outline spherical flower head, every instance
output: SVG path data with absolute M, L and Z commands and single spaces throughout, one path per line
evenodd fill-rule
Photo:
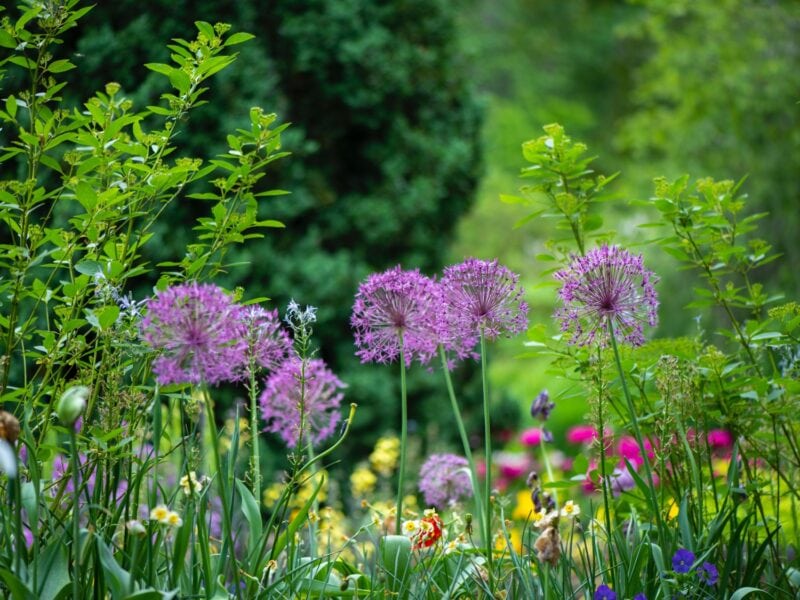
M 333 434 L 341 418 L 339 410 L 343 397 L 342 389 L 346 386 L 334 374 L 321 359 L 305 360 L 289 359 L 267 378 L 260 400 L 261 413 L 266 423 L 265 431 L 279 434 L 286 444 L 293 448 L 303 445 L 306 439 L 310 439 L 313 445 L 319 444 Z M 303 431 L 301 432 L 301 410 L 303 415 Z
M 700 581 L 708 586 L 713 586 L 718 582 L 719 574 L 716 566 L 709 562 L 703 562 L 697 573 L 698 578 Z
M 695 555 L 689 549 L 680 548 L 675 553 L 672 559 L 672 565 L 674 573 L 687 573 L 690 571 L 695 560 Z
M 643 324 L 657 325 L 658 299 L 653 285 L 658 281 L 652 272 L 644 268 L 642 256 L 635 256 L 616 246 L 605 246 L 589 251 L 585 256 L 574 258 L 568 267 L 556 273 L 554 277 L 563 283 L 559 295 L 564 305 L 557 310 L 555 316 L 560 319 L 562 332 L 571 334 L 570 342 L 580 346 L 596 343 L 603 345 L 607 343 L 609 322 L 614 328 L 614 333 L 618 340 L 633 346 L 644 344 Z
M 147 301 L 147 314 L 141 323 L 141 335 L 148 344 L 162 353 L 154 360 L 153 368 L 157 381 L 163 385 L 175 383 L 210 384 L 237 380 L 240 376 L 242 366 L 246 360 L 246 329 L 239 315 L 241 307 L 233 302 L 232 298 L 217 286 L 193 282 L 169 287 Z
M 502 335 L 510 336 L 526 331 L 528 324 L 527 315 L 528 307 L 523 298 L 524 291 L 519 285 L 519 277 L 496 260 L 488 261 L 470 258 L 463 262 L 446 268 L 441 279 L 443 306 L 439 323 L 441 340 L 446 347 L 451 346 L 462 351 L 471 343 L 473 347 L 482 332 L 486 339 L 492 340 Z
M 593 597 L 594 600 L 617 600 L 617 595 L 610 587 L 605 584 L 601 584 L 596 590 Z
M 431 279 L 421 274 L 418 270 L 406 271 L 397 266 L 384 272 L 370 275 L 360 286 L 355 298 L 351 320 L 357 350 L 356 354 L 363 362 L 392 363 L 400 356 L 401 343 L 407 366 L 415 359 L 426 365 L 435 354 L 438 343 L 436 335 L 436 316 L 440 306 L 439 286 Z
M 463 500 L 468 499 L 472 494 L 472 487 L 468 469 L 468 462 L 465 458 L 452 454 L 433 454 L 423 464 L 420 470 L 419 481 L 419 487 L 424 497 L 426 504 L 442 509 L 452 506 Z
M 252 357 L 257 365 L 269 371 L 274 371 L 285 361 L 294 355 L 294 351 L 291 339 L 286 331 L 282 326 L 277 310 L 269 311 L 260 306 L 248 306 L 241 309 L 240 316 L 247 332 L 248 358 Z

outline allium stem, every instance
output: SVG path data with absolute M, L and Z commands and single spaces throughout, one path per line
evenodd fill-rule
M 612 585 L 616 590 L 616 569 L 613 563 L 613 550 L 610 505 L 609 501 L 608 492 L 609 480 L 606 465 L 606 454 L 605 423 L 603 407 L 602 381 L 598 386 L 597 424 L 599 433 L 598 437 L 600 452 L 600 463 L 601 487 L 603 499 L 607 544 L 609 555 L 609 560 L 612 564 L 610 571 Z M 598 360 L 599 368 L 602 377 L 602 361 Z M 600 355 L 600 349 L 598 346 L 598 358 Z
M 483 398 L 485 466 L 485 512 L 484 535 L 487 548 L 487 566 L 490 590 L 493 590 L 492 552 L 493 554 L 492 541 L 492 480 L 491 476 L 492 464 L 491 427 L 489 405 L 489 390 L 488 383 L 486 341 L 483 327 L 480 331 L 480 345 Z
M 655 494 L 655 488 L 651 468 L 649 462 L 647 449 L 645 446 L 638 419 L 628 388 L 619 353 L 614 332 L 614 324 L 609 320 L 608 325 L 609 337 L 613 351 L 617 368 L 635 436 L 640 451 L 649 489 L 648 498 L 655 516 L 657 523 L 661 546 L 665 547 L 664 535 L 665 531 L 661 516 L 659 504 Z M 604 435 L 601 430 L 600 435 Z
M 251 474 L 253 493 L 258 503 L 261 502 L 261 480 L 260 457 L 260 448 L 258 432 L 259 423 L 258 408 L 258 396 L 256 388 L 256 371 L 254 358 L 250 358 L 250 362 L 248 391 L 250 398 L 251 423 L 250 427 L 252 456 L 251 465 Z
M 395 529 L 396 535 L 401 535 L 401 529 L 404 479 L 407 448 L 407 400 L 406 377 L 405 350 L 404 349 L 402 332 L 399 335 L 399 356 L 400 370 L 401 392 L 401 432 L 400 459 L 398 475 L 398 487 L 396 507 L 397 508 Z
M 483 514 L 483 509 L 481 492 L 477 476 L 477 471 L 466 431 L 455 394 L 448 366 L 447 359 L 444 347 L 440 345 L 439 348 L 442 365 L 442 370 L 444 375 L 449 396 L 466 458 L 469 464 L 471 481 L 478 522 L 480 524 L 482 535 L 486 530 Z

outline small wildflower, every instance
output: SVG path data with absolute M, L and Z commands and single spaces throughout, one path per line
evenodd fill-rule
M 531 417 L 536 418 L 542 421 L 546 421 L 549 417 L 551 412 L 555 407 L 555 403 L 550 400 L 547 390 L 542 390 L 532 403 L 530 411 Z
M 568 443 L 577 444 L 589 444 L 598 438 L 597 430 L 592 425 L 579 425 L 570 428 L 567 432 L 566 438 Z
M 419 487 L 425 499 L 426 504 L 435 506 L 441 509 L 452 506 L 472 496 L 472 488 L 467 459 L 453 454 L 434 454 L 429 457 L 422 466 L 419 475 Z
M 359 467 L 353 471 L 350 477 L 351 488 L 352 492 L 355 497 L 361 497 L 372 492 L 375 488 L 377 481 L 376 475 L 368 468 L 364 467 Z
M 419 522 L 420 521 L 414 520 L 403 521 L 402 528 L 403 532 L 405 535 L 410 537 L 416 534 L 420 527 Z
M 378 439 L 373 451 L 369 457 L 370 463 L 373 469 L 382 476 L 390 476 L 396 467 L 399 458 L 400 440 L 396 437 L 392 436 L 390 437 L 382 437 Z
M 679 548 L 673 556 L 672 563 L 673 571 L 677 573 L 687 573 L 690 571 L 695 560 L 695 555 L 689 549 Z
M 178 528 L 182 526 L 183 522 L 180 516 L 177 512 L 170 511 L 167 516 L 166 520 L 166 524 L 174 528 Z
M 658 280 L 653 273 L 643 267 L 642 256 L 635 256 L 618 247 L 604 245 L 590 251 L 584 256 L 574 258 L 568 267 L 556 273 L 554 277 L 563 283 L 559 295 L 564 304 L 555 314 L 560 319 L 562 333 L 571 332 L 570 343 L 582 346 L 598 341 L 604 345 L 608 339 L 607 328 L 610 322 L 620 340 L 636 347 L 644 343 L 643 324 L 656 326 L 658 301 L 653 284 Z
M 709 562 L 703 562 L 697 573 L 698 578 L 700 581 L 708 586 L 713 586 L 718 582 L 719 574 L 716 566 Z
M 525 446 L 530 447 L 538 446 L 542 442 L 543 438 L 543 431 L 539 428 L 530 428 L 525 430 L 521 433 L 519 438 L 521 443 Z
M 418 532 L 412 536 L 413 548 L 416 549 L 428 548 L 432 546 L 441 539 L 443 524 L 440 518 L 435 511 L 426 510 L 423 518 L 418 521 Z
M 202 477 L 198 480 L 197 476 L 195 471 L 190 471 L 188 475 L 183 475 L 180 481 L 180 485 L 183 489 L 183 493 L 188 496 L 192 494 L 198 494 L 202 491 L 205 479 L 205 477 Z
M 168 506 L 162 504 L 157 506 L 151 510 L 150 515 L 150 520 L 155 520 L 162 524 L 168 524 L 169 515 L 171 511 L 166 507 Z
M 569 517 L 573 518 L 577 517 L 580 513 L 580 506 L 576 505 L 572 500 L 565 501 L 565 503 L 560 512 L 562 517 Z
M 610 587 L 605 584 L 601 584 L 596 590 L 593 597 L 593 600 L 617 600 L 617 595 Z

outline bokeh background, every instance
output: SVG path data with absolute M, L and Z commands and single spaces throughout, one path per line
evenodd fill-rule
M 284 135 L 284 148 L 293 155 L 276 163 L 263 185 L 292 192 L 263 202 L 260 216 L 282 220 L 287 226 L 239 249 L 220 285 L 245 288 L 245 298 L 266 296 L 282 313 L 289 298 L 319 307 L 316 335 L 320 354 L 348 385 L 347 400 L 360 404 L 353 432 L 340 456 L 344 468 L 369 451 L 378 436 L 397 428 L 398 376 L 393 366 L 360 365 L 355 357 L 348 320 L 356 287 L 367 274 L 398 264 L 432 274 L 468 256 L 496 258 L 521 274 L 531 304 L 531 326 L 551 334 L 555 291 L 546 264 L 537 260 L 553 230 L 545 218 L 515 227 L 526 211 L 498 198 L 518 191 L 522 142 L 542 135 L 542 125 L 557 121 L 599 157 L 594 166 L 603 173 L 622 172 L 614 187 L 617 200 L 604 206 L 605 228 L 617 231 L 616 239 L 647 254 L 648 265 L 662 277 L 661 335 L 713 333 L 716 315 L 686 308 L 693 285 L 668 257 L 644 245 L 657 231 L 636 226 L 655 217 L 646 204 L 657 175 L 746 179 L 751 212 L 769 211 L 760 234 L 785 256 L 761 276 L 767 288 L 797 298 L 800 212 L 800 4 L 794 0 L 637 0 L 633 1 L 545 0 L 119 0 L 98 3 L 69 37 L 63 51 L 79 66 L 68 90 L 75 106 L 112 80 L 141 109 L 165 91 L 161 77 L 142 67 L 146 62 L 167 62 L 169 39 L 195 37 L 194 21 L 224 22 L 258 37 L 239 47 L 240 60 L 214 80 L 207 104 L 182 125 L 179 141 L 187 155 L 208 158 L 224 150 L 226 132 L 246 126 L 249 107 L 258 105 L 292 125 Z M 501 343 L 491 349 L 492 404 L 499 438 L 527 425 L 527 406 L 543 387 L 562 400 L 553 414 L 552 427 L 559 443 L 567 426 L 580 420 L 586 409 L 580 393 L 549 372 L 547 361 L 525 356 L 524 337 Z M 441 374 L 414 369 L 410 384 L 412 431 L 419 453 L 441 449 L 456 439 Z M 171 208 L 153 263 L 181 258 L 196 218 L 209 209 L 200 201 L 185 199 Z M 472 430 L 479 432 L 480 387 L 475 364 L 455 371 L 457 390 Z M 277 457 L 268 469 L 280 468 Z

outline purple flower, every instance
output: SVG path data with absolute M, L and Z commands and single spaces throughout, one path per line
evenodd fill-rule
M 550 413 L 554 408 L 555 406 L 554 402 L 550 401 L 548 391 L 544 390 L 533 400 L 530 411 L 532 417 L 537 418 L 542 421 L 546 421 L 549 417 Z
M 522 298 L 524 291 L 518 284 L 519 277 L 496 260 L 490 261 L 469 258 L 462 263 L 447 267 L 441 279 L 443 306 L 440 328 L 441 341 L 449 349 L 454 349 L 460 357 L 473 348 L 481 333 L 491 340 L 501 335 L 513 335 L 526 330 L 528 324 L 527 315 L 528 307 Z
M 419 478 L 419 487 L 424 497 L 426 504 L 441 509 L 451 506 L 472 496 L 472 488 L 467 459 L 453 454 L 434 454 L 429 457 L 421 467 Z
M 282 327 L 277 310 L 268 311 L 259 306 L 249 306 L 241 308 L 240 315 L 247 332 L 248 357 L 254 358 L 256 364 L 269 371 L 273 371 L 293 354 L 293 348 L 291 340 L 288 334 Z
M 638 593 L 640 594 L 636 594 L 633 598 L 633 600 L 647 600 L 647 598 L 645 594 L 643 593 Z
M 604 246 L 590 251 L 586 256 L 574 258 L 569 266 L 555 274 L 555 278 L 563 283 L 559 295 L 565 305 L 556 311 L 555 316 L 560 319 L 562 332 L 573 332 L 569 343 L 587 345 L 597 340 L 602 344 L 606 344 L 608 323 L 612 323 L 618 339 L 631 345 L 636 346 L 644 344 L 643 323 L 653 326 L 657 325 L 657 313 L 658 301 L 653 285 L 657 280 L 653 273 L 643 267 L 642 256 L 635 256 L 616 246 Z
M 709 586 L 714 586 L 718 582 L 719 576 L 718 570 L 714 564 L 707 562 L 703 562 L 697 573 L 698 579 L 703 583 Z
M 247 330 L 240 317 L 241 306 L 235 304 L 230 296 L 215 285 L 201 285 L 194 282 L 170 287 L 147 301 L 148 312 L 141 324 L 142 338 L 162 354 L 154 360 L 153 368 L 157 381 L 162 385 L 174 383 L 211 384 L 239 379 L 246 358 L 247 342 Z
M 261 413 L 266 423 L 265 431 L 279 434 L 287 445 L 294 448 L 303 445 L 302 437 L 307 437 L 314 444 L 320 443 L 334 433 L 336 426 L 341 418 L 339 410 L 344 395 L 339 390 L 346 387 L 320 359 L 306 360 L 292 359 L 285 362 L 267 378 L 264 390 L 260 398 Z M 301 411 L 303 416 L 303 431 L 301 432 Z
M 596 590 L 593 597 L 594 600 L 617 600 L 617 594 L 609 587 L 605 584 L 601 584 Z
M 435 333 L 437 311 L 440 305 L 439 288 L 433 280 L 421 274 L 417 270 L 405 271 L 398 266 L 381 273 L 371 274 L 360 286 L 356 295 L 351 320 L 357 350 L 356 355 L 364 362 L 390 363 L 400 356 L 401 340 L 407 366 L 416 358 L 423 364 L 428 363 L 435 353 L 438 343 Z
M 618 497 L 624 492 L 634 489 L 636 485 L 634 478 L 627 468 L 615 468 L 613 472 L 610 475 L 610 488 L 614 497 Z
M 674 573 L 688 573 L 691 569 L 695 559 L 695 555 L 690 550 L 686 549 L 680 548 L 675 553 L 672 559 L 672 565 Z

